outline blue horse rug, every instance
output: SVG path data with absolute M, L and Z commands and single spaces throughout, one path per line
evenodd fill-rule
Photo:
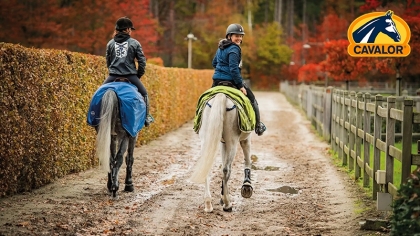
M 133 137 L 137 136 L 138 132 L 143 128 L 146 116 L 146 106 L 143 98 L 135 86 L 129 83 L 123 82 L 113 82 L 111 83 L 103 84 L 95 93 L 92 98 L 87 115 L 87 123 L 92 126 L 98 126 L 100 122 L 100 118 L 101 106 L 102 97 L 106 91 L 110 89 L 116 92 L 119 102 L 120 112 L 120 116 L 122 123 L 123 128 Z

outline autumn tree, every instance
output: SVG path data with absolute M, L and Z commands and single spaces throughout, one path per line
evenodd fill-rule
M 325 71 L 327 71 L 330 77 L 338 81 L 343 81 L 356 80 L 360 74 L 365 73 L 364 69 L 358 65 L 359 58 L 355 58 L 350 56 L 347 51 L 347 48 L 349 44 L 349 40 L 332 40 L 324 44 L 327 55 L 327 59 L 325 65 Z
M 289 64 L 292 53 L 291 49 L 283 42 L 282 37 L 283 32 L 277 23 L 268 24 L 263 27 L 258 27 L 253 31 L 255 43 L 255 45 L 250 45 L 250 47 L 246 47 L 246 56 L 244 60 L 244 63 L 249 65 L 250 78 L 253 84 L 259 87 L 264 87 L 266 88 L 278 86 L 278 82 L 282 79 L 281 70 L 282 65 Z
M 25 46 L 48 48 L 65 49 L 99 55 L 104 55 L 106 44 L 112 37 L 116 21 L 119 17 L 127 16 L 132 19 L 137 30 L 133 32 L 132 37 L 136 38 L 143 44 L 146 56 L 157 52 L 155 41 L 156 43 L 158 37 L 157 24 L 150 16 L 148 6 L 150 1 L 146 0 L 138 0 L 134 1 L 126 0 L 114 0 L 110 1 L 100 0 L 63 0 L 59 1 L 53 0 L 11 0 L 2 2 L 0 21 L 0 40 L 13 43 L 19 43 Z

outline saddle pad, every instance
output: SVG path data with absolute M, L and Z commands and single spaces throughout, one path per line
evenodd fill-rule
M 119 102 L 120 112 L 120 116 L 122 123 L 123 128 L 134 138 L 142 128 L 143 128 L 146 116 L 146 106 L 144 100 L 142 96 L 137 90 L 135 86 L 131 84 L 123 82 L 113 82 L 111 83 L 103 84 L 94 94 L 91 101 L 88 112 L 87 117 L 87 123 L 92 126 L 98 126 L 100 121 L 101 103 L 102 97 L 106 91 L 110 89 L 115 91 L 117 95 Z
M 250 101 L 241 91 L 235 88 L 224 86 L 216 86 L 209 89 L 202 94 L 199 99 L 196 109 L 194 121 L 194 130 L 197 134 L 201 126 L 202 113 L 208 101 L 214 97 L 218 93 L 223 93 L 236 105 L 238 116 L 239 127 L 242 132 L 248 133 L 254 130 L 256 122 L 255 114 Z

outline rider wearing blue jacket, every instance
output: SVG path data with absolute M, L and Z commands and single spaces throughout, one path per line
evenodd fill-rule
M 140 79 L 145 74 L 146 58 L 143 52 L 141 44 L 135 39 L 131 38 L 131 32 L 135 29 L 131 20 L 126 17 L 122 17 L 117 20 L 113 39 L 108 42 L 106 52 L 106 61 L 109 72 L 109 75 L 103 84 L 113 82 L 118 78 L 127 78 L 132 84 L 136 86 L 138 90 L 143 96 L 146 106 L 146 115 L 145 126 L 149 126 L 155 120 L 149 113 L 149 99 L 146 88 L 145 88 Z M 135 59 L 138 63 L 138 68 L 136 69 Z
M 256 124 L 255 131 L 257 135 L 261 136 L 266 129 L 266 127 L 260 120 L 260 114 L 258 104 L 253 93 L 247 85 L 245 84 L 241 75 L 242 62 L 241 57 L 241 50 L 240 45 L 243 39 L 244 31 L 243 27 L 238 24 L 230 24 L 226 31 L 226 38 L 220 41 L 214 58 L 213 59 L 212 64 L 215 69 L 212 87 L 220 85 L 226 85 L 228 84 L 238 89 L 250 99 L 256 118 Z

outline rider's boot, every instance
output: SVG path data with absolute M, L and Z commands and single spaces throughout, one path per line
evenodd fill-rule
M 154 122 L 154 118 L 149 113 L 149 99 L 147 94 L 145 97 L 144 95 L 144 99 L 146 106 L 146 117 L 144 125 L 147 127 L 152 123 Z
M 266 126 L 260 121 L 260 115 L 259 108 L 258 104 L 256 100 L 255 100 L 251 103 L 255 113 L 256 119 L 255 133 L 259 136 L 261 136 L 264 132 L 266 130 Z

